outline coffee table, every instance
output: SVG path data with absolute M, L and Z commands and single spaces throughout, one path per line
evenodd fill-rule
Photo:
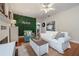
M 40 56 L 46 53 L 48 53 L 48 42 L 47 42 L 42 39 L 38 40 L 32 40 L 31 39 L 30 44 L 34 51 L 38 56 Z

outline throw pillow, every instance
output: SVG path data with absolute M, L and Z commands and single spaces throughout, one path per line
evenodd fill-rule
M 64 37 L 64 33 L 58 32 L 55 38 L 56 39 L 61 38 L 59 37 Z

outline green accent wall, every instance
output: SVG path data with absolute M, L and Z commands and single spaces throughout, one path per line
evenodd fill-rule
M 20 27 L 19 28 L 19 36 L 24 36 L 24 30 L 30 30 L 34 33 L 36 33 L 36 18 L 25 16 L 14 14 L 14 20 L 16 20 L 16 26 Z

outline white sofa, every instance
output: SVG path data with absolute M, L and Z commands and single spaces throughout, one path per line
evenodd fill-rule
M 54 39 L 58 32 L 57 31 L 53 32 L 55 31 L 46 31 L 46 33 L 42 33 L 40 34 L 41 38 L 42 38 L 48 42 L 50 47 L 55 49 L 60 53 L 64 54 L 64 50 L 67 50 L 65 49 L 70 48 L 69 38 L 70 40 L 70 38 L 67 32 L 60 32 L 65 34 L 65 37 L 61 37 L 57 39 Z
M 0 44 L 0 56 L 15 56 L 15 50 L 16 46 L 15 48 L 15 42 L 10 42 L 12 43 Z

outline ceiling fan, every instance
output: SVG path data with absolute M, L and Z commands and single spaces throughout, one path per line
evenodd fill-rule
M 54 12 L 55 8 L 51 7 L 55 4 L 51 3 L 43 3 L 42 6 L 41 11 L 44 11 L 46 13 L 50 11 L 51 10 L 53 10 Z

